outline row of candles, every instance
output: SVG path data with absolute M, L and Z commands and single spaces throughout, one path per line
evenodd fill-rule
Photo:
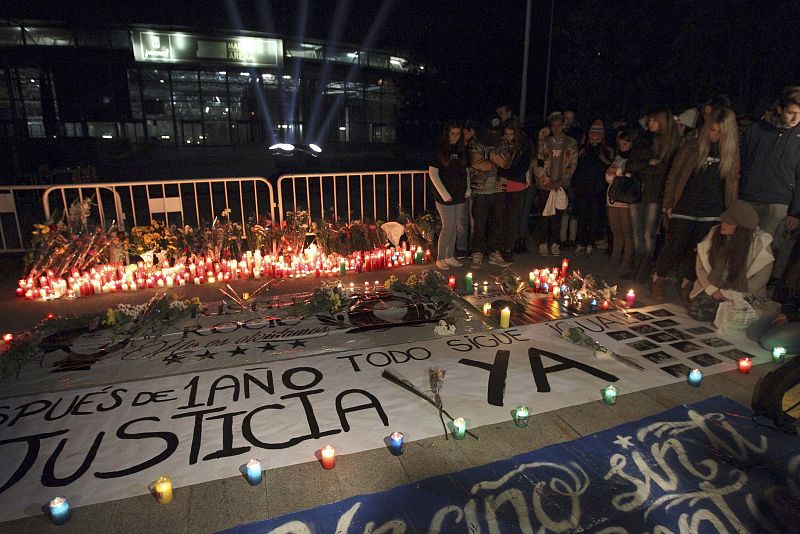
M 605 404 L 610 405 L 615 405 L 618 394 L 618 388 L 610 384 L 602 390 L 602 399 Z M 699 387 L 701 383 L 703 376 L 702 370 L 695 368 L 690 371 L 687 376 L 687 381 L 690 386 L 695 387 Z M 738 372 L 742 374 L 748 374 L 752 367 L 753 363 L 751 358 L 747 357 L 738 358 L 737 367 Z M 775 347 L 772 352 L 772 361 L 775 363 L 781 363 L 787 351 L 784 347 Z
M 159 504 L 169 504 L 173 499 L 173 488 L 171 479 L 167 476 L 161 476 L 152 484 L 152 491 Z M 70 506 L 65 496 L 59 496 L 50 501 L 49 509 L 52 520 L 57 524 L 62 524 L 70 518 Z M 245 464 L 244 474 L 249 484 L 255 486 L 260 485 L 263 479 L 263 467 L 259 459 L 251 459 Z M 336 450 L 332 445 L 325 445 L 320 450 L 320 463 L 324 469 L 329 470 L 335 467 Z M 402 455 L 405 439 L 403 432 L 394 431 L 388 438 L 389 450 L 395 455 Z M 451 420 L 451 431 L 454 438 L 461 441 L 466 437 L 467 429 L 467 422 L 465 418 L 459 417 Z M 518 405 L 514 411 L 514 422 L 518 428 L 527 428 L 529 419 L 529 408 L 524 405 Z M 609 385 L 602 390 L 602 399 L 605 404 L 610 406 L 615 405 L 620 391 L 615 386 Z M 704 373 L 699 369 L 692 369 L 688 375 L 687 380 L 690 386 L 699 387 Z M 749 373 L 752 366 L 752 359 L 748 357 L 739 358 L 737 367 L 739 372 L 745 374 Z M 786 353 L 786 349 L 782 347 L 774 347 L 772 355 L 773 361 L 777 363 L 781 362 Z
M 50 501 L 49 508 L 50 517 L 55 524 L 65 524 L 71 516 L 70 504 L 65 496 L 58 496 Z M 151 492 L 159 503 L 163 505 L 171 503 L 173 499 L 173 486 L 171 478 L 163 474 L 151 486 Z M 252 486 L 258 486 L 263 482 L 264 470 L 260 459 L 251 459 L 244 466 L 244 475 L 248 483 Z M 325 445 L 319 451 L 320 463 L 324 470 L 332 470 L 335 466 L 336 451 L 332 445 Z M 401 432 L 395 431 L 388 438 L 389 449 L 394 456 L 402 454 L 406 436 Z M 461 441 L 466 437 L 467 429 L 467 421 L 461 416 L 451 421 L 451 431 L 454 438 Z M 529 409 L 525 406 L 521 405 L 515 409 L 514 418 L 516 426 L 523 428 L 528 426 Z
M 17 296 L 30 300 L 41 300 L 82 297 L 94 294 L 124 291 L 135 291 L 146 288 L 173 288 L 192 284 L 197 285 L 248 279 L 300 277 L 315 276 L 344 276 L 349 273 L 390 269 L 413 264 L 431 263 L 431 251 L 418 247 L 412 252 L 404 242 L 400 248 L 376 249 L 370 252 L 356 252 L 347 257 L 322 254 L 313 243 L 300 254 L 289 256 L 262 255 L 261 251 L 248 251 L 242 255 L 240 260 L 213 260 L 209 257 L 200 257 L 172 265 L 167 261 L 152 265 L 141 262 L 125 265 L 121 263 L 94 266 L 86 272 L 74 269 L 64 277 L 56 275 L 52 270 L 20 280 L 16 292 Z

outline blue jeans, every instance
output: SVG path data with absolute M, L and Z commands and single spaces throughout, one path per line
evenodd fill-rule
M 648 203 L 642 202 L 630 205 L 630 211 L 632 219 L 633 227 L 634 248 L 637 255 L 648 257 L 653 257 L 655 249 L 656 235 L 658 228 L 660 212 L 660 204 L 648 202 Z
M 800 354 L 800 322 L 790 322 L 784 325 L 777 326 L 772 324 L 775 314 L 768 314 L 751 324 L 747 329 L 747 336 L 760 344 L 762 348 L 770 351 L 776 347 L 783 347 L 787 350 L 787 354 Z
M 453 257 L 457 232 L 459 223 L 462 217 L 465 204 L 464 202 L 458 204 L 448 205 L 436 202 L 436 207 L 440 216 L 442 227 L 438 239 L 437 256 L 437 260 L 443 260 L 447 258 Z

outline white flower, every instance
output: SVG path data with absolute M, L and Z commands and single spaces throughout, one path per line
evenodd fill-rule
M 454 324 L 448 325 L 446 321 L 440 320 L 437 326 L 434 327 L 434 333 L 441 336 L 448 336 L 455 335 L 456 331 L 456 327 Z
M 225 208 L 221 213 L 221 217 L 229 217 L 231 210 L 230 208 Z

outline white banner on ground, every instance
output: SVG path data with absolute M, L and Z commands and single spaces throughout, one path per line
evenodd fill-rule
M 675 307 L 647 308 L 628 317 L 616 312 L 547 323 L 339 353 L 325 354 L 298 359 L 120 383 L 102 387 L 0 400 L 0 521 L 41 513 L 41 507 L 56 495 L 66 495 L 74 507 L 147 493 L 149 484 L 163 474 L 169 475 L 177 487 L 238 475 L 240 467 L 251 458 L 260 458 L 266 469 L 314 460 L 316 451 L 330 443 L 340 455 L 383 446 L 385 436 L 396 430 L 404 432 L 409 441 L 442 434 L 442 423 L 434 406 L 381 377 L 386 369 L 403 376 L 421 390 L 429 389 L 428 369 L 437 367 L 447 370 L 441 397 L 451 416 L 465 418 L 470 428 L 510 419 L 514 406 L 525 403 L 533 414 L 600 399 L 601 388 L 613 383 L 622 394 L 684 380 L 688 368 L 701 367 L 706 374 L 732 370 L 743 347 L 761 362 L 769 360 L 767 352 L 719 339 L 709 327 L 690 320 Z M 601 344 L 635 361 L 646 370 L 641 371 L 612 359 L 597 359 L 592 351 L 569 344 L 558 333 L 569 326 L 581 327 Z

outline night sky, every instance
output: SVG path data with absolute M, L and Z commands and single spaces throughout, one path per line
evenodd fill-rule
M 549 110 L 570 107 L 588 120 L 590 114 L 608 117 L 624 114 L 634 118 L 647 106 L 666 104 L 678 112 L 719 92 L 730 95 L 738 112 L 760 113 L 783 85 L 800 83 L 799 1 L 665 0 L 616 1 L 594 0 L 557 0 L 555 9 Z M 171 25 L 203 29 L 243 28 L 281 34 L 297 34 L 303 6 L 308 5 L 305 35 L 320 40 L 338 36 L 340 41 L 361 45 L 371 33 L 374 47 L 404 50 L 415 60 L 427 63 L 434 74 L 423 83 L 407 87 L 414 113 L 442 121 L 448 117 L 481 119 L 503 100 L 518 106 L 521 80 L 526 0 L 480 1 L 420 0 L 350 0 L 196 1 L 60 2 L 30 0 L 4 3 L 5 18 L 53 19 L 88 25 L 112 22 Z M 550 1 L 533 1 L 527 116 L 530 123 L 542 117 Z

